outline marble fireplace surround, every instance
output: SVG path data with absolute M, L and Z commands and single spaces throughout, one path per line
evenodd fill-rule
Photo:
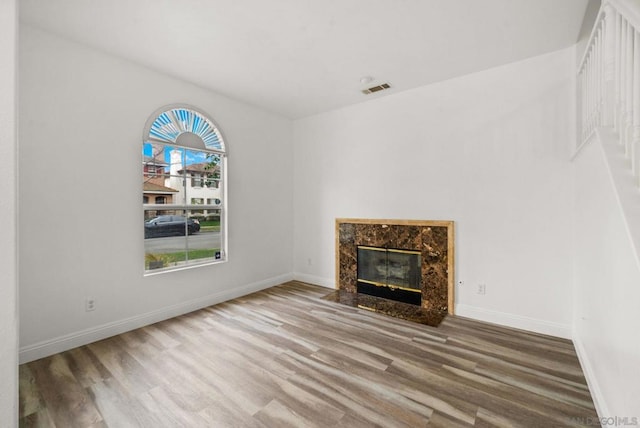
M 424 310 L 442 313 L 454 314 L 454 221 L 368 219 L 337 218 L 335 223 L 336 233 L 336 290 L 356 295 L 357 283 L 357 245 L 376 247 L 420 251 L 422 260 L 421 273 L 421 306 Z

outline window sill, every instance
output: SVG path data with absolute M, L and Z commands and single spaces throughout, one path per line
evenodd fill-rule
M 150 276 L 154 276 L 172 272 L 187 270 L 201 267 L 225 263 L 229 260 L 225 259 L 215 260 L 209 260 L 198 263 L 193 263 L 188 265 L 180 266 L 174 266 L 165 268 L 161 268 L 152 270 L 144 270 L 144 277 Z

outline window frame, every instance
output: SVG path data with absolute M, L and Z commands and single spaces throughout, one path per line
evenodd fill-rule
M 146 213 L 155 211 L 157 216 L 164 211 L 182 212 L 181 216 L 185 217 L 185 253 L 189 252 L 189 235 L 186 231 L 190 214 L 196 211 L 205 212 L 219 212 L 220 224 L 220 258 L 212 257 L 188 260 L 188 255 L 183 265 L 147 269 L 146 263 L 143 259 L 143 268 L 144 276 L 154 275 L 228 262 L 227 190 L 227 152 L 226 143 L 219 128 L 206 113 L 192 106 L 183 104 L 173 104 L 157 109 L 149 118 L 145 126 L 142 140 L 143 158 L 145 145 L 150 144 L 154 147 L 160 145 L 180 150 L 184 153 L 188 151 L 205 153 L 207 155 L 215 155 L 218 160 L 216 166 L 219 172 L 216 179 L 220 197 L 214 199 L 220 203 L 214 204 L 197 204 L 189 203 L 192 199 L 188 194 L 189 185 L 192 179 L 186 169 L 187 165 L 183 163 L 184 171 L 182 177 L 182 191 L 187 195 L 184 200 L 166 204 L 143 204 L 143 217 L 146 218 Z M 219 144 L 220 148 L 212 148 L 207 146 L 203 138 L 199 139 L 203 147 L 194 146 L 193 139 L 189 140 L 190 144 L 184 145 L 178 142 L 180 136 L 191 131 L 183 131 L 177 134 L 173 140 L 155 138 L 151 132 L 151 128 L 161 115 L 177 110 L 186 110 L 198 115 L 202 119 L 206 120 L 217 136 L 215 143 Z M 208 174 L 204 173 L 199 175 L 203 186 Z M 143 179 L 152 176 L 143 169 Z M 161 174 L 153 174 L 168 177 L 172 175 L 166 171 Z M 207 198 L 203 198 L 202 202 L 207 202 Z M 145 259 L 147 253 L 145 244 Z
M 190 175 L 191 185 L 192 188 L 200 188 L 204 187 L 203 184 L 204 181 L 203 174 L 199 173 L 193 173 L 193 171 Z

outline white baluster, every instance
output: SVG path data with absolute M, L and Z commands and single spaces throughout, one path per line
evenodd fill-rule
M 627 54 L 626 45 L 626 22 L 623 17 L 620 22 L 621 25 L 620 30 L 620 45 L 619 84 L 618 104 L 619 114 L 619 120 L 617 126 L 617 130 L 619 142 L 624 146 L 624 130 L 626 119 L 626 105 L 625 101 L 626 89 L 626 52 Z
M 590 127 L 592 131 L 596 128 L 596 118 L 595 111 L 596 113 L 597 95 L 596 75 L 597 61 L 595 47 L 594 43 L 591 53 L 590 58 L 589 68 L 590 74 L 590 87 L 591 95 L 589 111 L 590 119 Z
M 628 57 L 627 34 L 628 26 L 626 20 L 622 19 L 621 38 L 621 42 L 620 83 L 620 121 L 618 131 L 619 139 L 625 150 L 625 155 L 628 155 L 628 148 L 626 144 L 625 131 L 628 118 L 627 107 L 626 101 L 628 96 L 628 78 L 627 80 L 628 70 L 627 63 Z
M 616 127 L 618 134 L 618 142 L 622 144 L 622 138 L 620 138 L 620 131 L 624 122 L 624 104 L 622 100 L 624 97 L 624 57 L 625 51 L 624 44 L 625 46 L 624 27 L 624 19 L 621 15 L 619 23 L 618 44 L 618 77 L 617 75 L 618 82 L 618 123 Z
M 618 14 L 616 14 L 615 27 L 614 50 L 615 48 L 615 74 L 614 79 L 615 85 L 614 106 L 615 104 L 614 117 L 614 127 L 617 131 L 620 127 L 620 115 L 621 111 L 620 107 L 621 75 L 621 24 L 622 17 Z
M 614 126 L 615 120 L 615 64 L 616 60 L 615 53 L 615 40 L 617 13 L 610 4 L 606 3 L 603 9 L 604 13 L 603 23 L 604 27 L 604 38 L 603 42 L 604 50 L 604 62 L 603 67 L 604 77 L 603 122 L 603 126 Z
M 603 126 L 605 121 L 605 115 L 604 111 L 605 105 L 605 92 L 606 88 L 605 79 L 605 32 L 604 21 L 602 21 L 600 26 L 599 49 L 599 118 L 599 126 Z
M 594 111 L 594 127 L 600 127 L 600 71 L 601 67 L 600 52 L 600 30 L 598 27 L 594 41 L 594 80 L 595 86 L 594 90 L 595 94 Z
M 595 41 L 596 61 L 596 112 L 595 110 L 596 121 L 595 125 L 598 127 L 602 126 L 602 26 L 599 26 Z
M 634 46 L 633 42 L 634 36 L 634 29 L 628 21 L 626 24 L 626 71 L 625 75 L 626 79 L 625 88 L 626 88 L 625 97 L 625 126 L 623 130 L 626 152 L 627 156 L 632 160 L 632 146 L 633 124 L 633 58 Z
M 587 112 L 587 129 L 590 135 L 593 130 L 593 73 L 592 69 L 593 59 L 593 51 L 591 51 L 585 68 L 587 80 L 587 106 L 586 104 Z
M 582 142 L 586 141 L 589 135 L 588 122 L 588 117 L 587 94 L 587 85 L 588 87 L 586 71 L 584 67 L 581 74 L 581 98 L 582 120 Z
M 594 43 L 590 58 L 590 81 L 589 85 L 591 89 L 590 109 L 589 111 L 590 117 L 591 131 L 595 130 L 597 122 L 596 120 L 597 104 L 597 57 L 596 46 Z
M 580 111 L 580 139 L 579 144 L 585 142 L 587 137 L 586 120 L 586 114 L 585 99 L 586 93 L 585 86 L 585 76 L 584 69 L 582 69 L 578 77 L 580 100 L 578 104 Z
M 633 141 L 632 145 L 633 149 L 633 160 L 632 162 L 633 172 L 640 186 L 640 103 L 640 33 L 634 30 L 633 59 L 633 79 L 634 83 L 633 88 Z

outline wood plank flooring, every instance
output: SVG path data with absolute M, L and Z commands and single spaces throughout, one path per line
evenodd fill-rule
M 571 342 L 451 316 L 436 329 L 321 299 L 331 290 L 296 282 L 292 282 L 20 366 L 20 425 L 26 427 L 328 427 L 535 427 L 580 426 L 596 421 L 596 412 Z

